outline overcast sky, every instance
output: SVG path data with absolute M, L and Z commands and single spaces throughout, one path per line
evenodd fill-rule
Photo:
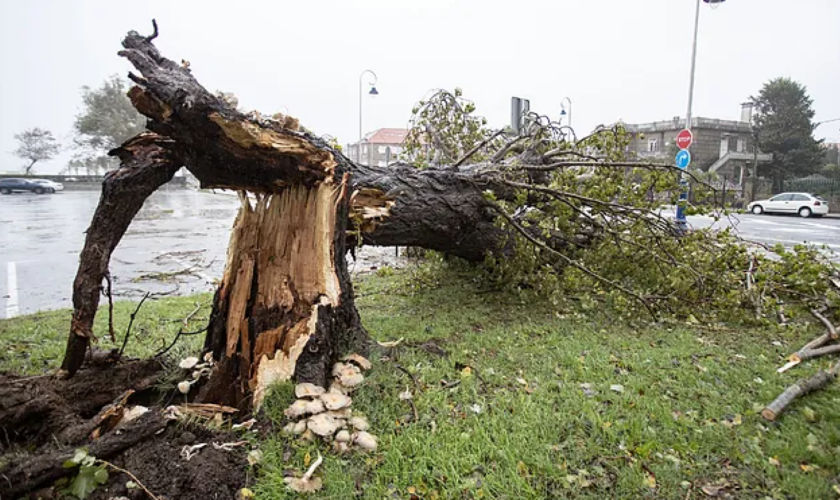
M 12 155 L 15 133 L 35 125 L 49 129 L 66 144 L 70 142 L 73 118 L 80 110 L 80 86 L 97 86 L 111 73 L 127 74 L 130 64 L 116 55 L 126 31 L 151 32 L 151 18 L 159 22 L 160 34 L 156 44 L 167 58 L 189 60 L 196 78 L 211 91 L 220 89 L 236 93 L 243 107 L 267 113 L 289 112 L 315 133 L 335 135 L 342 144 L 358 140 L 359 73 L 368 68 L 377 72 L 379 97 L 364 97 L 364 131 L 382 127 L 405 127 L 413 104 L 431 89 L 461 87 L 493 127 L 507 124 L 511 95 L 530 98 L 532 110 L 557 117 L 563 97 L 573 100 L 573 125 L 580 133 L 620 119 L 630 123 L 669 119 L 686 111 L 695 0 L 583 0 L 503 1 L 499 0 L 231 1 L 0 0 L 0 171 L 15 171 L 24 163 Z M 819 121 L 840 117 L 840 0 L 729 0 L 714 11 L 704 4 L 701 11 L 694 116 L 738 120 L 740 104 L 771 78 L 787 75 L 807 86 Z M 840 121 L 819 127 L 817 137 L 840 143 Z M 36 168 L 41 173 L 55 173 L 65 166 L 69 153 Z

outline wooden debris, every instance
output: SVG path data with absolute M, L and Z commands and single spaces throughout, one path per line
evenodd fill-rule
M 789 387 L 761 412 L 762 417 L 769 421 L 773 421 L 794 401 L 798 398 L 825 387 L 837 377 L 838 371 L 840 371 L 840 361 L 827 371 L 823 370 L 820 371 L 810 378 L 806 379 L 801 379 Z

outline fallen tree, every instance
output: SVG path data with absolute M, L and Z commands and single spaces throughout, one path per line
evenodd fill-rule
M 270 382 L 291 379 L 324 385 L 331 365 L 342 353 L 366 351 L 366 334 L 356 311 L 344 253 L 357 244 L 416 246 L 483 263 L 498 280 L 541 289 L 554 296 L 585 290 L 584 305 L 613 307 L 627 320 L 639 319 L 639 309 L 650 318 L 702 316 L 707 321 L 742 319 L 748 310 L 758 318 L 775 317 L 780 303 L 788 304 L 787 316 L 796 315 L 796 303 L 807 311 L 825 302 L 830 291 L 825 282 L 832 271 L 812 248 L 789 253 L 774 248 L 780 258 L 765 258 L 731 232 L 697 231 L 683 235 L 655 209 L 678 192 L 678 170 L 672 166 L 634 161 L 624 153 L 630 138 L 621 126 L 600 129 L 579 140 L 572 131 L 536 114 L 525 115 L 519 134 L 489 130 L 459 92 L 439 91 L 414 109 L 406 163 L 385 168 L 355 164 L 329 143 L 299 126 L 297 120 L 281 115 L 244 114 L 201 85 L 188 68 L 162 56 L 153 43 L 158 31 L 149 37 L 129 32 L 120 53 L 137 69 L 129 95 L 134 107 L 149 119 L 146 132 L 111 153 L 121 158 L 121 168 L 105 180 L 102 199 L 89 231 L 74 289 L 74 315 L 62 375 L 69 378 L 80 367 L 92 333 L 98 290 L 107 275 L 108 258 L 142 200 L 182 164 L 206 187 L 237 190 L 242 204 L 231 237 L 224 275 L 216 292 L 205 347 L 217 362 L 215 372 L 200 394 L 202 400 L 242 407 L 259 402 Z M 123 205 L 120 190 L 136 184 L 124 180 L 148 171 L 158 173 L 132 192 L 130 203 Z M 713 200 L 717 193 L 689 174 L 696 190 Z

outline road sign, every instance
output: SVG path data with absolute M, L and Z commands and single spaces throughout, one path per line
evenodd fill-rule
M 676 139 L 676 143 L 680 149 L 688 149 L 693 141 L 693 136 L 692 132 L 688 129 L 683 129 L 678 135 Z
M 676 158 L 676 165 L 680 170 L 685 170 L 691 161 L 691 153 L 687 150 L 683 149 L 677 153 Z

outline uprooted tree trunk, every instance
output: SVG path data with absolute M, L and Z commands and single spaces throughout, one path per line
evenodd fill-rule
M 154 133 L 141 135 L 114 152 L 122 158 L 124 167 L 104 183 L 103 195 L 89 231 L 74 290 L 74 320 L 63 367 L 63 374 L 71 377 L 82 364 L 110 255 L 145 198 L 168 179 L 181 164 L 187 167 L 205 187 L 239 190 L 242 203 L 230 240 L 225 274 L 216 292 L 205 347 L 212 352 L 219 366 L 200 396 L 203 400 L 244 406 L 252 394 L 258 404 L 270 382 L 292 378 L 324 385 L 329 367 L 340 354 L 353 350 L 364 352 L 366 335 L 356 311 L 345 256 L 347 245 L 363 242 L 380 245 L 414 245 L 447 252 L 477 262 L 489 252 L 510 247 L 509 234 L 494 225 L 495 215 L 486 207 L 475 171 L 446 169 L 417 170 L 406 166 L 387 169 L 354 164 L 317 137 L 281 122 L 241 114 L 202 87 L 187 69 L 161 56 L 150 38 L 130 32 L 119 55 L 127 57 L 143 76 L 129 75 L 136 84 L 128 94 L 135 107 L 149 119 L 148 128 Z M 122 182 L 121 171 L 148 179 L 138 183 Z

